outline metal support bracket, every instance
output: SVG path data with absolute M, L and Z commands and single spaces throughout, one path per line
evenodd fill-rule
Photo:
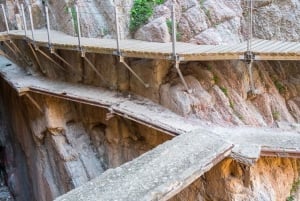
M 42 69 L 41 67 L 41 64 L 39 59 L 34 49 L 35 47 L 35 49 L 38 48 L 34 45 L 33 44 L 34 48 L 32 46 L 28 41 L 28 46 L 29 46 L 32 53 L 40 69 Z M 42 71 L 44 74 L 45 72 L 43 72 L 43 70 Z
M 37 50 L 35 51 L 39 51 L 38 52 L 49 60 L 62 70 L 65 71 L 67 71 L 65 69 L 52 58 L 40 49 L 38 47 L 34 48 Z
M 6 47 L 7 46 L 9 50 L 13 53 L 17 60 L 19 60 L 18 54 L 16 52 L 6 41 L 3 41 L 3 45 L 4 43 Z
M 20 93 L 20 96 L 24 96 L 28 98 L 28 99 L 36 108 L 37 109 L 42 113 L 44 113 L 43 109 L 42 108 L 30 94 L 26 93 L 22 93 L 21 95 Z
M 108 121 L 112 118 L 116 116 L 115 115 L 114 112 L 112 108 L 109 108 L 109 112 L 107 113 L 106 114 L 105 120 Z
M 187 92 L 190 94 L 192 93 L 192 89 L 189 89 L 189 88 L 187 84 L 181 71 L 179 65 L 180 67 L 180 60 L 177 54 L 176 57 L 174 59 L 174 66 L 177 71 L 178 74 Z
M 251 51 L 246 51 L 244 54 L 244 60 L 247 64 L 251 64 L 249 63 L 253 61 L 254 59 L 255 61 L 255 54 Z
M 144 88 L 149 88 L 150 86 L 148 83 L 144 82 L 142 78 L 138 75 L 137 74 L 126 62 L 123 56 L 119 56 L 119 62 L 123 64 L 138 80 L 146 87 Z
M 82 47 L 80 50 L 81 57 L 85 58 L 84 57 L 86 56 L 86 52 Z
M 51 54 L 52 54 L 60 60 L 65 64 L 71 68 L 72 69 L 73 69 L 75 68 L 62 57 L 56 52 L 54 48 L 53 48 L 51 49 L 50 50 Z
M 82 58 L 85 60 L 92 69 L 98 76 L 107 86 L 108 84 L 108 83 L 104 77 L 97 69 L 93 63 L 84 55 Z
M 246 51 L 244 54 L 244 61 L 248 66 L 248 70 L 250 82 L 250 88 L 249 92 L 253 95 L 259 94 L 258 93 L 258 92 L 255 87 L 253 76 L 253 72 L 252 68 L 253 66 L 253 62 L 255 59 L 255 55 L 254 53 L 250 51 Z

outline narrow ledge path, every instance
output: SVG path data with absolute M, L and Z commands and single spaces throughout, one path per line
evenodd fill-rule
M 228 60 L 243 60 L 245 52 L 247 51 L 247 42 L 231 44 L 211 45 L 199 45 L 182 42 L 177 42 L 176 44 L 177 54 L 181 61 L 205 61 Z M 300 43 L 298 42 L 275 41 L 271 40 L 254 39 L 251 41 L 252 45 L 252 51 L 255 56 L 255 60 L 300 60 Z M 120 40 L 120 50 L 123 57 L 130 57 L 152 59 L 172 60 L 172 43 L 149 42 L 139 40 L 128 39 L 124 40 Z M 23 40 L 37 46 L 47 47 L 49 46 L 48 41 L 47 32 L 44 28 L 39 30 L 35 30 L 34 41 L 31 35 L 31 31 L 27 31 L 27 36 L 24 36 L 24 31 L 20 30 L 10 31 L 8 35 L 6 32 L 0 32 L 0 41 L 15 40 Z M 86 52 L 114 55 L 117 49 L 116 39 L 111 39 L 89 38 L 81 37 L 81 48 Z M 55 49 L 70 50 L 79 51 L 78 38 L 55 30 L 51 30 L 51 47 Z
M 300 131 L 284 131 L 280 129 L 240 127 L 233 128 L 229 127 L 210 126 L 199 120 L 182 117 L 147 99 L 138 96 L 131 98 L 121 96 L 116 92 L 97 87 L 52 80 L 44 77 L 29 75 L 21 68 L 4 57 L 0 55 L 0 75 L 20 96 L 29 93 L 36 93 L 51 96 L 104 108 L 113 113 L 170 134 L 178 136 L 131 161 L 115 169 L 111 169 L 84 185 L 56 199 L 57 201 L 82 200 L 88 201 L 105 200 L 132 200 L 166 200 L 176 194 L 202 175 L 219 162 L 227 157 L 232 157 L 246 164 L 251 165 L 261 156 L 268 156 L 300 158 Z

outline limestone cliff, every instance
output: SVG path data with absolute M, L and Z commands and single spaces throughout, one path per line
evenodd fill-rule
M 101 174 L 109 168 L 116 167 L 138 156 L 171 138 L 167 135 L 123 118 L 106 116 L 110 112 L 96 107 L 37 94 L 30 94 L 42 107 L 44 114 L 40 113 L 26 97 L 20 97 L 1 79 L 0 91 L 0 137 L 1 145 L 5 145 L 7 156 L 7 170 L 10 181 L 10 189 L 17 200 L 51 200 Z M 171 61 L 138 59 L 132 58 L 126 60 L 138 75 L 150 84 L 150 88 L 146 90 L 118 61 L 116 56 L 90 53 L 86 54 L 106 80 L 101 80 L 81 57 L 78 52 L 63 50 L 58 52 L 74 67 L 65 66 L 65 72 L 57 68 L 49 61 L 41 58 L 41 69 L 33 61 L 32 66 L 19 62 L 30 75 L 38 74 L 52 79 L 103 87 L 119 91 L 119 96 L 132 96 L 136 94 L 146 97 L 183 116 L 197 118 L 213 124 L 228 125 L 279 126 L 294 128 L 300 121 L 300 67 L 297 61 L 283 61 L 269 62 L 255 61 L 253 70 L 255 86 L 259 93 L 255 96 L 249 95 L 250 84 L 247 66 L 243 61 L 207 62 L 189 62 L 181 63 L 180 67 L 189 86 L 192 90 L 191 94 L 186 92 Z M 230 159 L 226 159 L 171 200 L 255 200 L 282 201 L 288 197 L 293 184 L 299 177 L 299 160 L 271 158 L 262 158 L 253 166 L 249 167 Z M 176 14 L 179 40 L 199 44 L 219 44 L 238 43 L 247 39 L 247 30 L 248 10 L 245 1 L 211 0 L 176 0 Z M 292 41 L 300 41 L 300 2 L 291 0 L 277 1 L 267 0 L 255 3 L 254 18 L 254 37 Z M 121 37 L 163 42 L 170 41 L 169 24 L 172 0 L 166 0 L 163 4 L 155 6 L 153 16 L 133 34 L 129 32 L 130 12 L 133 1 L 121 0 L 119 4 Z M 116 37 L 113 2 L 108 0 L 78 0 L 79 5 L 83 37 Z M 76 36 L 73 1 L 63 0 L 49 0 L 51 28 Z M 32 4 L 35 28 L 45 28 L 45 19 L 42 1 L 38 0 L 26 1 L 0 0 L 6 4 L 11 29 L 21 28 L 20 3 Z M 34 58 L 25 42 L 19 40 L 15 42 L 27 58 Z M 3 18 L 0 18 L 0 30 L 5 31 Z

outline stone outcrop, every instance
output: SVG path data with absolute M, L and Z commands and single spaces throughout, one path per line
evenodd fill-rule
M 249 78 L 246 65 L 240 61 L 230 61 L 226 62 L 212 62 L 206 63 L 202 62 L 192 62 L 182 66 L 182 70 L 186 73 L 185 79 L 188 85 L 192 90 L 191 94 L 186 92 L 182 83 L 175 75 L 168 75 L 173 79 L 160 87 L 160 100 L 161 104 L 179 114 L 186 116 L 191 116 L 195 115 L 199 118 L 222 124 L 235 124 L 239 125 L 244 124 L 265 126 L 267 125 L 272 126 L 278 121 L 284 121 L 292 123 L 298 122 L 299 116 L 297 101 L 299 94 L 298 80 L 299 69 L 296 62 L 255 62 L 254 69 L 254 78 L 255 86 L 259 92 L 254 98 L 247 94 L 250 88 Z

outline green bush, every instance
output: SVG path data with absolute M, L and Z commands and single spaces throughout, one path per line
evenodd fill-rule
M 282 84 L 283 83 L 278 80 L 275 80 L 274 83 L 276 87 L 280 94 L 282 94 L 286 92 L 286 89 L 285 86 Z
M 154 6 L 160 4 L 164 3 L 164 0 L 135 0 L 132 8 L 131 11 L 130 25 L 129 28 L 131 33 L 134 33 L 137 29 L 141 27 L 141 25 L 145 24 L 152 15 Z
M 291 196 L 287 197 L 286 201 L 294 201 L 295 199 L 295 194 L 300 186 L 300 177 L 298 180 L 294 181 L 294 184 L 293 182 L 292 187 L 290 191 L 290 195 Z
M 228 97 L 228 92 L 227 88 L 220 86 L 220 88 L 224 94 Z
M 78 24 L 76 23 L 78 23 L 77 19 L 77 15 L 76 10 L 74 6 L 70 6 L 72 7 L 65 7 L 65 11 L 66 13 L 70 12 L 73 23 L 73 24 L 75 31 L 76 35 L 78 35 L 78 26 L 77 28 Z

